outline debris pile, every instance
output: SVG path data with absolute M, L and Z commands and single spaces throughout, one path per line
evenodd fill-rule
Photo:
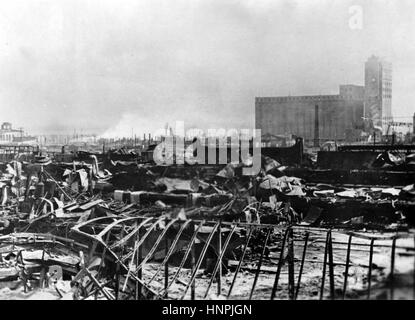
M 112 152 L 110 160 L 85 153 L 69 162 L 39 156 L 30 161 L 14 160 L 1 164 L 0 259 L 0 294 L 5 290 L 16 292 L 16 298 L 48 296 L 60 299 L 126 299 L 201 298 L 209 297 L 211 287 L 216 286 L 218 296 L 224 295 L 224 288 L 229 284 L 228 298 L 233 290 L 240 291 L 235 296 L 255 297 L 255 286 L 272 291 L 273 299 L 279 287 L 270 285 L 269 274 L 281 276 L 281 269 L 286 262 L 290 272 L 285 284 L 290 298 L 297 297 L 292 284 L 293 263 L 301 262 L 301 273 L 307 272 L 309 276 L 303 278 L 309 288 L 311 276 L 317 270 L 310 261 L 321 258 L 317 252 L 322 248 L 333 258 L 330 232 L 330 242 L 321 243 L 321 234 L 329 232 L 323 228 L 359 231 L 405 232 L 408 236 L 414 221 L 415 192 L 414 184 L 403 186 L 363 186 L 321 183 L 309 183 L 303 178 L 291 176 L 287 167 L 270 157 L 262 157 L 262 171 L 256 176 L 243 176 L 242 170 L 250 161 L 219 166 L 159 166 L 137 162 L 137 155 L 122 149 Z M 376 160 L 376 166 L 413 166 L 413 157 L 398 158 L 389 153 L 382 153 Z M 338 266 L 349 266 L 350 261 L 341 262 L 330 261 L 330 286 L 345 276 Z M 249 293 L 234 285 L 239 271 L 245 274 L 243 281 L 253 280 L 252 289 Z M 308 260 L 295 247 L 294 242 L 302 242 L 303 253 L 315 246 L 314 256 Z M 300 228 L 294 233 L 287 232 L 296 226 Z M 199 289 L 195 287 L 196 280 L 202 285 Z M 314 288 L 308 295 L 316 296 Z M 365 282 L 359 279 L 355 287 Z

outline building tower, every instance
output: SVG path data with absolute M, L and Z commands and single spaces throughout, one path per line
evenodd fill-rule
M 388 123 L 392 121 L 392 112 L 391 108 L 392 94 L 392 64 L 373 55 L 365 62 L 365 85 L 364 108 L 364 117 L 370 120 L 375 128 L 381 129 L 383 134 L 387 132 Z

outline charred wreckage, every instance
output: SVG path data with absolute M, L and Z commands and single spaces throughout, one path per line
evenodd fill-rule
M 261 148 L 261 171 L 254 177 L 242 175 L 243 162 L 220 165 L 156 165 L 149 159 L 121 149 L 103 153 L 41 154 L 38 150 L 16 149 L 1 155 L 0 272 L 0 295 L 4 299 L 34 298 L 69 299 L 336 299 L 414 298 L 415 290 L 414 278 L 415 242 L 414 225 L 415 187 L 415 145 L 341 146 L 335 151 L 321 151 L 312 155 L 304 152 L 302 140 L 298 139 L 294 146 L 282 148 Z

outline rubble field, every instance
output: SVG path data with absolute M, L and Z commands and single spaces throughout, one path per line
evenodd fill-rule
M 414 184 L 396 185 L 383 180 L 376 184 L 367 184 L 331 183 L 307 180 L 290 174 L 304 169 L 291 167 L 266 156 L 262 156 L 262 169 L 257 176 L 242 176 L 242 169 L 250 165 L 248 161 L 219 166 L 187 165 L 162 166 L 134 161 L 100 161 L 95 154 L 83 154 L 71 161 L 45 156 L 18 155 L 0 164 L 2 189 L 0 212 L 0 299 L 238 299 L 414 299 L 415 236 L 414 221 L 415 191 Z M 384 151 L 376 159 L 375 170 L 407 170 L 413 163 L 413 155 L 399 156 Z M 309 167 L 307 176 L 316 168 Z

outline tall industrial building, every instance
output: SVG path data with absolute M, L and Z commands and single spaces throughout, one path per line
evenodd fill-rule
M 362 127 L 363 105 L 363 87 L 351 85 L 341 85 L 339 95 L 294 96 L 282 97 L 257 97 L 255 104 L 256 127 L 261 129 L 262 134 L 283 135 L 292 134 L 304 138 L 306 142 L 336 140 L 345 140 L 357 127 Z
M 392 96 L 392 68 L 391 64 L 375 56 L 371 56 L 365 63 L 365 88 L 364 111 L 364 117 L 372 122 L 374 127 L 382 128 L 383 134 L 387 130 L 388 122 L 392 121 L 392 112 L 391 108 Z
M 391 119 L 391 65 L 375 57 L 371 57 L 365 64 L 365 86 L 348 84 L 339 86 L 339 94 L 333 95 L 294 96 L 272 97 L 255 97 L 255 116 L 256 128 L 261 130 L 263 135 L 267 134 L 279 136 L 291 134 L 305 138 L 306 142 L 315 144 L 330 140 L 345 141 L 352 141 L 359 138 L 359 134 L 366 126 L 376 126 L 385 130 L 387 121 Z

